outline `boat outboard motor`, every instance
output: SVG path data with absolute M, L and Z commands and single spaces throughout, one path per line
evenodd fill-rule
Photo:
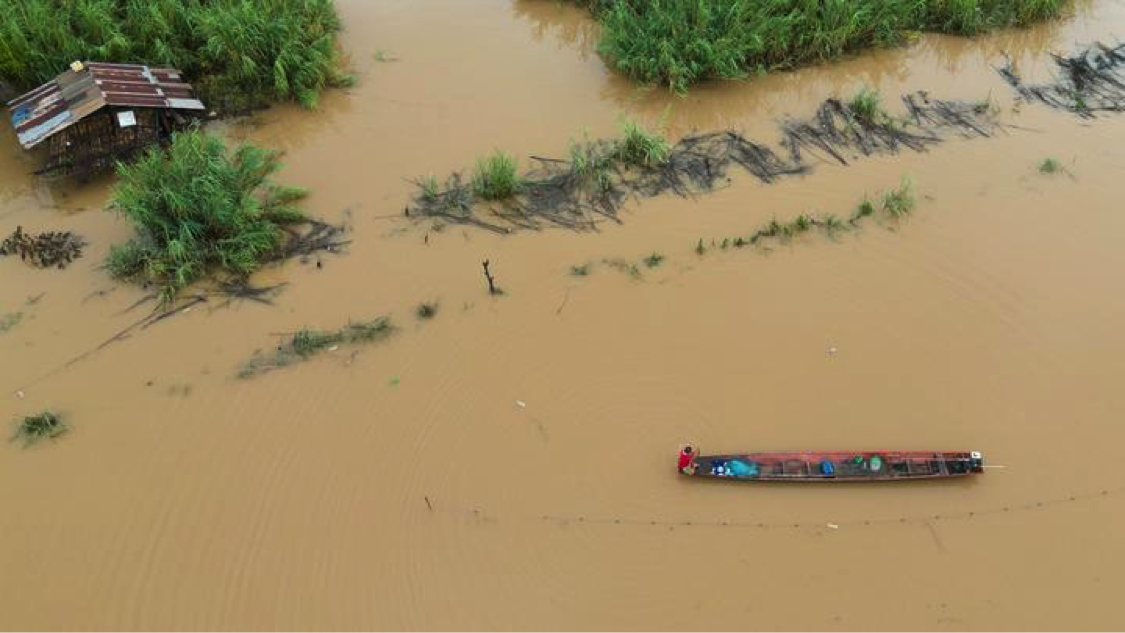
M 970 460 L 972 472 L 977 473 L 984 473 L 984 464 L 983 455 L 977 451 L 972 451 L 970 454 Z

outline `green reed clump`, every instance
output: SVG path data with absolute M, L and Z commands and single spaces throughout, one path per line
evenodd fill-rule
M 280 168 L 279 154 L 247 144 L 229 153 L 221 139 L 193 129 L 176 135 L 168 148 L 153 148 L 135 163 L 118 165 L 119 182 L 113 190 L 110 208 L 132 221 L 139 236 L 126 244 L 112 247 L 106 264 L 112 275 L 125 279 L 138 279 L 159 284 L 161 300 L 170 301 L 187 285 L 215 271 L 245 278 L 276 254 L 285 237 L 282 226 L 306 221 L 305 215 L 291 204 L 307 194 L 303 189 L 275 185 L 269 177 Z
M 593 6 L 603 29 L 598 49 L 616 69 L 644 83 L 662 83 L 681 93 L 693 82 L 709 78 L 735 79 L 762 72 L 831 59 L 858 49 L 902 44 L 916 31 L 971 35 L 995 28 L 1024 25 L 1059 15 L 1069 0 L 821 0 L 624 0 L 595 2 L 582 1 Z
M 665 259 L 665 256 L 657 252 L 653 252 L 653 253 L 643 259 L 645 266 L 649 268 L 653 268 L 657 267 L 662 264 Z
M 319 93 L 326 87 L 349 85 L 351 78 L 341 72 L 337 36 L 342 27 L 332 0 L 0 0 L 0 80 L 26 90 L 53 78 L 75 60 L 146 64 L 177 67 L 192 81 L 210 107 L 241 108 L 267 101 L 295 100 L 308 107 L 315 106 Z
M 627 120 L 622 124 L 620 137 L 615 141 L 614 158 L 626 164 L 641 167 L 654 167 L 665 163 L 671 153 L 671 146 L 665 138 L 658 132 L 651 131 L 635 121 Z
M 912 211 L 916 205 L 912 184 L 908 179 L 904 179 L 899 187 L 886 193 L 883 198 L 883 208 L 892 218 L 899 218 L 906 215 Z
M 482 199 L 493 201 L 507 199 L 517 194 L 523 188 L 523 180 L 518 172 L 516 159 L 511 155 L 498 149 L 490 155 L 477 161 L 471 181 L 473 192 Z
M 17 424 L 12 440 L 22 440 L 25 447 L 45 439 L 53 439 L 66 432 L 69 428 L 58 414 L 49 411 L 45 411 L 38 414 L 23 417 Z
M 614 157 L 614 152 L 605 150 L 604 143 L 586 141 L 582 143 L 570 142 L 569 153 L 571 173 L 582 182 L 594 190 L 604 192 L 609 190 L 612 186 L 612 172 Z
M 346 344 L 369 343 L 384 339 L 392 333 L 394 329 L 389 317 L 378 317 L 369 321 L 351 323 L 337 330 L 326 331 L 303 329 L 292 335 L 272 352 L 268 354 L 257 352 L 243 366 L 237 375 L 241 378 L 247 378 L 308 359 L 335 346 Z

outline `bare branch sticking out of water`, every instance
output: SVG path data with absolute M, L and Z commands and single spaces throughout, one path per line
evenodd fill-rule
M 882 111 L 877 92 L 866 90 L 850 102 L 828 98 L 809 120 L 787 120 L 780 125 L 782 153 L 731 130 L 689 135 L 670 148 L 659 135 L 627 123 L 620 138 L 572 143 L 569 160 L 533 156 L 534 169 L 519 177 L 519 191 L 503 200 L 487 202 L 475 194 L 472 185 L 456 172 L 441 185 L 433 176 L 414 181 L 419 191 L 405 215 L 479 227 L 502 234 L 518 230 L 560 227 L 578 231 L 595 230 L 601 222 L 621 223 L 620 211 L 627 200 L 669 194 L 687 198 L 716 190 L 727 183 L 736 168 L 765 184 L 812 171 L 806 155 L 847 165 L 853 158 L 908 150 L 922 152 L 951 134 L 963 138 L 988 137 L 1002 128 L 988 102 L 940 101 L 922 92 L 903 96 L 907 116 L 897 119 Z
M 243 365 L 238 374 L 238 378 L 249 378 L 308 359 L 324 351 L 333 349 L 341 345 L 378 342 L 389 336 L 394 329 L 388 317 L 378 317 L 372 320 L 351 323 L 337 330 L 323 331 L 303 329 L 289 336 L 270 353 L 264 353 L 259 350 Z
M 1053 54 L 1057 72 L 1052 82 L 1041 84 L 1028 84 L 1024 82 L 1013 62 L 1009 59 L 997 71 L 1019 94 L 1025 101 L 1042 103 L 1053 108 L 1065 110 L 1084 118 L 1091 118 L 1099 112 L 1119 112 L 1125 110 L 1125 44 L 1110 47 L 1100 43 L 1095 44 L 1070 56 Z

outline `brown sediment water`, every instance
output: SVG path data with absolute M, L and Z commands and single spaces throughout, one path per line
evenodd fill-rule
M 49 408 L 65 413 L 74 430 L 50 444 L 0 447 L 0 628 L 9 629 L 491 629 L 1118 629 L 1125 486 L 1115 447 L 1122 439 L 1125 297 L 1118 290 L 1125 222 L 1121 209 L 1125 116 L 1087 121 L 1032 105 L 1017 107 L 994 68 L 1008 51 L 1028 77 L 1048 77 L 1047 53 L 1125 33 L 1125 5 L 1107 0 L 1079 3 L 1072 17 L 1032 29 L 972 39 L 925 36 L 912 46 L 747 82 L 706 84 L 682 98 L 640 88 L 607 70 L 592 49 L 597 30 L 582 11 L 556 2 L 350 2 L 339 3 L 358 86 L 326 95 L 316 112 L 283 106 L 215 129 L 287 151 L 281 181 L 311 188 L 310 213 L 353 228 L 349 252 L 269 268 L 255 282 L 288 282 L 273 306 L 212 300 L 85 356 L 151 308 L 128 309 L 145 291 L 110 280 L 99 266 L 109 246 L 130 236 L 128 223 L 102 210 L 111 180 L 64 186 L 39 183 L 7 128 L 0 136 L 0 232 L 71 230 L 88 241 L 84 257 L 64 270 L 39 270 L 0 258 L 0 314 L 23 314 L 0 338 L 0 419 Z M 939 98 L 995 98 L 1012 129 L 997 138 L 946 142 L 925 153 L 869 158 L 846 167 L 817 163 L 810 174 L 766 186 L 745 177 L 694 201 L 663 196 L 627 206 L 623 222 L 586 235 L 554 230 L 499 236 L 454 225 L 440 229 L 402 217 L 414 176 L 463 169 L 495 147 L 527 155 L 562 156 L 569 138 L 611 136 L 623 115 L 653 122 L 665 115 L 670 136 L 731 127 L 772 143 L 782 116 L 808 116 L 823 99 L 867 83 L 888 97 L 923 88 Z M 1003 467 L 969 481 L 919 485 L 786 487 L 688 481 L 674 474 L 673 458 L 685 440 L 715 452 L 785 449 L 974 449 Z M 762 249 L 692 251 L 698 240 L 746 235 L 763 223 L 807 212 L 848 213 L 861 198 L 895 187 L 904 175 L 914 180 L 919 205 L 910 217 L 830 239 L 812 235 Z M 400 329 L 385 342 L 337 350 L 251 380 L 235 378 L 242 362 L 301 326 L 328 329 L 389 313 Z M 505 295 L 488 297 L 479 262 L 487 257 Z M 1047 156 L 1061 160 L 1068 172 L 1045 177 L 1035 167 Z M 639 279 L 602 263 L 616 257 L 640 265 Z M 417 321 L 413 309 L 424 300 L 440 304 L 433 320 Z M 667 258 L 651 270 L 639 261 L 655 251 Z M 572 277 L 569 268 L 592 261 L 590 276 Z

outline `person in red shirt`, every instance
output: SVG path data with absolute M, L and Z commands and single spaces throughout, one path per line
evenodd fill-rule
M 693 474 L 695 469 L 694 460 L 698 453 L 692 446 L 688 445 L 681 450 L 678 461 L 678 470 L 684 474 Z

